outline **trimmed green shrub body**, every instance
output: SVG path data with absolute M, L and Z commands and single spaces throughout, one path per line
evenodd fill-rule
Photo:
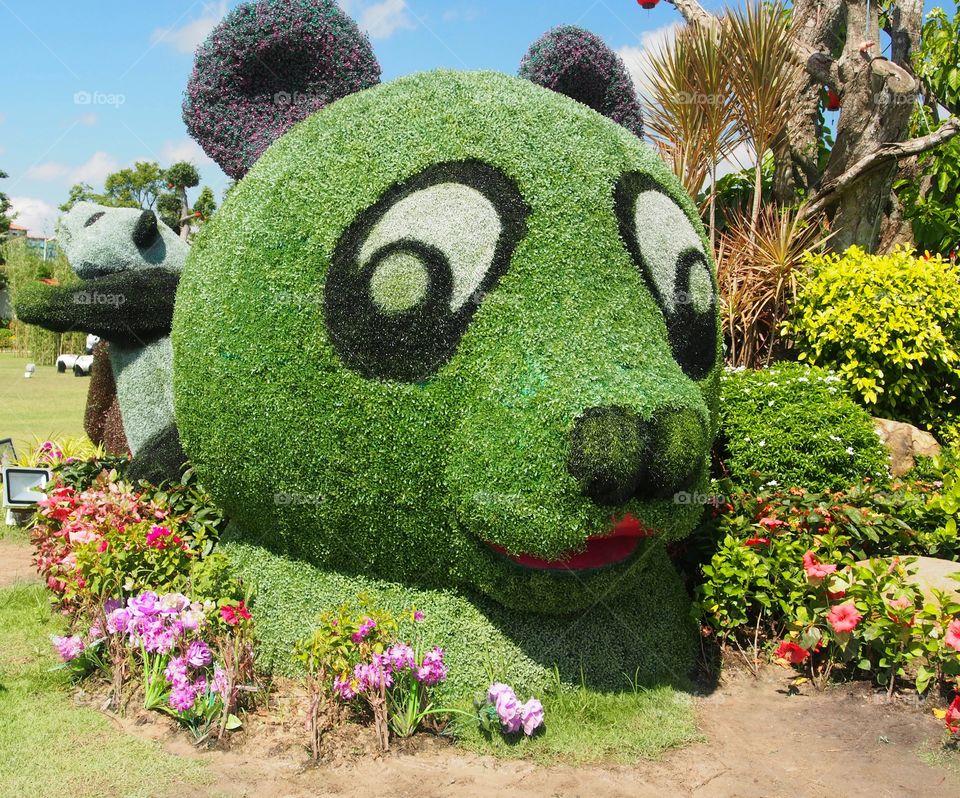
M 784 487 L 797 486 L 812 490 L 842 490 L 867 478 L 882 484 L 889 479 L 888 455 L 874 427 L 870 414 L 852 400 L 842 379 L 830 372 L 796 363 L 781 363 L 767 369 L 725 371 L 721 380 L 720 435 L 725 467 L 735 484 L 750 487 L 757 479 L 770 480 Z
M 703 509 L 672 494 L 705 488 L 720 366 L 714 272 L 696 210 L 662 162 L 627 130 L 567 97 L 502 74 L 436 72 L 415 75 L 344 97 L 298 125 L 269 148 L 198 236 L 184 269 L 174 314 L 175 402 L 181 437 L 201 480 L 248 540 L 337 571 L 428 587 L 468 586 L 516 609 L 561 613 L 646 592 L 670 565 L 661 555 L 664 543 L 689 535 Z M 594 455 L 626 420 L 634 425 L 611 466 Z M 615 483 L 605 498 L 590 491 L 606 481 Z
M 425 590 L 316 568 L 244 542 L 222 542 L 217 549 L 230 557 L 232 573 L 254 592 L 253 610 L 258 639 L 258 666 L 279 674 L 296 675 L 300 666 L 292 656 L 293 644 L 315 628 L 320 611 L 364 599 L 370 607 L 385 609 L 398 616 L 416 607 L 425 618 L 404 632 L 443 647 L 449 670 L 448 679 L 439 687 L 441 699 L 470 699 L 494 681 L 508 681 L 521 692 L 540 693 L 556 685 L 557 676 L 567 685 L 585 684 L 596 691 L 629 692 L 632 680 L 646 685 L 663 684 L 686 688 L 698 642 L 684 589 L 666 561 L 658 563 L 642 593 L 608 602 L 600 602 L 586 612 L 547 616 L 511 611 L 485 597 L 467 595 L 451 590 Z
M 835 370 L 851 385 L 854 395 L 876 415 L 932 427 L 957 409 L 960 383 L 960 267 L 939 257 L 916 258 L 909 249 L 899 249 L 887 256 L 869 255 L 856 246 L 842 254 L 807 255 L 808 276 L 801 279 L 792 321 L 787 325 L 803 360 Z

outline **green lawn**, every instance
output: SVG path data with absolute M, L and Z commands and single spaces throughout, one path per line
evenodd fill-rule
M 61 629 L 62 620 L 51 613 L 48 598 L 42 585 L 8 587 L 0 591 L 0 798 L 83 798 L 87 796 L 103 798 L 148 798 L 194 792 L 196 785 L 206 779 L 202 764 L 166 753 L 157 744 L 130 737 L 112 726 L 108 719 L 96 711 L 76 705 L 68 692 L 70 683 L 64 670 L 50 670 L 57 664 L 48 638 Z
M 7 352 L 0 352 L 0 438 L 11 437 L 20 455 L 38 439 L 83 436 L 83 415 L 89 378 L 79 378 L 70 373 L 58 374 L 53 366 L 38 366 L 32 379 L 24 379 L 24 368 L 29 359 Z

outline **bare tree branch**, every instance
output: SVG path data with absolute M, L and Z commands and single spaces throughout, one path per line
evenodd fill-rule
M 870 172 L 896 161 L 923 153 L 944 143 L 960 133 L 960 118 L 952 117 L 944 122 L 942 126 L 930 134 L 905 141 L 882 144 L 873 151 L 856 162 L 840 175 L 823 183 L 811 201 L 804 206 L 802 215 L 806 218 L 821 212 L 836 194 Z
M 678 11 L 690 25 L 703 25 L 709 27 L 715 27 L 718 23 L 717 17 L 703 8 L 697 0 L 667 0 L 676 7 Z

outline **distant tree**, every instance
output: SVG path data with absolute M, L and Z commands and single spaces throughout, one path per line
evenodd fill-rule
M 0 246 L 4 243 L 6 239 L 12 219 L 8 214 L 11 207 L 8 196 L 4 193 L 0 191 Z M 4 264 L 5 262 L 2 248 L 0 248 L 0 265 Z M 0 169 L 0 179 L 5 179 L 9 175 Z M 5 283 L 5 275 L 0 276 L 0 283 Z
M 178 228 L 182 239 L 187 240 L 190 229 L 190 221 L 193 216 L 187 194 L 187 189 L 196 187 L 200 181 L 200 176 L 196 167 L 188 162 L 177 162 L 170 166 L 164 173 L 164 178 L 166 182 L 166 188 L 174 194 L 179 201 L 179 211 Z
M 138 207 L 145 210 L 153 210 L 158 198 L 163 191 L 164 183 L 163 172 L 157 162 L 136 162 L 133 168 L 125 168 L 107 176 L 105 183 L 105 197 L 111 201 L 107 204 L 119 207 Z
M 208 186 L 204 186 L 201 191 L 193 207 L 194 212 L 198 214 L 197 218 L 200 223 L 206 222 L 212 217 L 217 208 L 217 204 L 212 189 Z
M 68 212 L 76 203 L 86 201 L 101 204 L 107 204 L 103 195 L 96 194 L 91 186 L 86 183 L 79 183 L 73 185 L 70 189 L 67 201 L 59 206 L 59 211 Z

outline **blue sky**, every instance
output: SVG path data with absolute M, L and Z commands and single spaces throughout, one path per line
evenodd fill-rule
M 52 234 L 58 204 L 65 200 L 70 185 L 84 180 L 100 190 L 105 174 L 139 160 L 155 160 L 166 166 L 174 160 L 192 160 L 219 196 L 227 182 L 223 174 L 189 138 L 180 116 L 181 96 L 191 69 L 193 50 L 222 16 L 241 0 L 165 0 L 159 3 L 125 0 L 0 0 L 0 71 L 5 78 L 0 105 L 0 167 L 11 175 L 0 186 L 13 200 L 21 222 L 37 233 Z M 386 80 L 405 74 L 440 67 L 515 71 L 529 44 L 554 24 L 575 23 L 594 31 L 623 54 L 633 70 L 642 70 L 643 50 L 664 39 L 681 17 L 666 1 L 652 11 L 644 11 L 632 0 L 341 0 L 341 5 L 369 32 Z M 721 2 L 707 0 L 707 8 L 720 8 Z

